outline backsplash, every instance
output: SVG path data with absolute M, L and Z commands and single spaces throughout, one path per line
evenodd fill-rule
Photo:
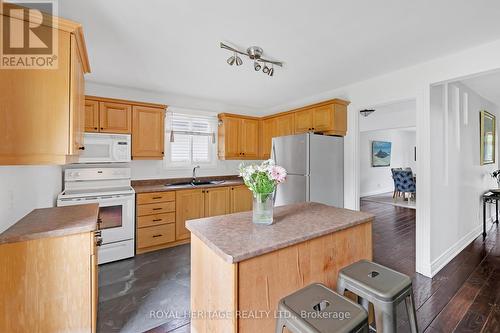
M 192 176 L 192 170 L 190 167 L 176 168 L 165 168 L 163 161 L 139 161 L 132 161 L 130 164 L 132 175 L 132 180 L 153 179 L 179 178 L 190 177 Z M 239 165 L 242 161 L 238 160 L 230 160 L 226 161 L 218 160 L 216 165 L 204 166 L 202 163 L 196 173 L 199 177 L 213 176 L 235 175 L 239 173 L 238 170 Z M 258 161 L 244 161 L 246 163 L 258 163 Z

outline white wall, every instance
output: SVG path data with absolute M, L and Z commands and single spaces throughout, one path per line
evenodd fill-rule
M 393 103 L 387 105 L 370 107 L 376 110 L 367 117 L 361 116 L 359 119 L 359 131 L 361 132 L 378 130 L 415 127 L 416 125 L 416 102 L 413 98 L 412 100 Z
M 376 131 L 361 132 L 360 136 L 360 192 L 362 197 L 377 194 L 391 192 L 395 189 L 391 173 L 391 168 L 406 167 L 410 167 L 416 174 L 416 163 L 414 159 L 414 149 L 416 141 L 416 135 L 415 131 L 403 130 L 380 130 Z M 391 165 L 387 167 L 372 167 L 371 159 L 372 151 L 372 141 L 387 141 L 392 143 Z
M 55 203 L 57 196 L 62 190 L 62 174 L 60 166 L 0 166 L 0 233 L 9 227 L 32 210 L 36 208 L 53 207 Z
M 498 163 L 480 166 L 480 136 L 479 111 L 484 109 L 499 116 L 498 108 L 461 83 L 450 83 L 446 89 L 444 84 L 431 88 L 431 130 L 432 136 L 431 167 L 433 171 L 431 178 L 431 216 L 436 223 L 431 223 L 431 251 L 432 269 L 437 270 L 446 263 L 449 253 L 458 252 L 478 236 L 482 229 L 482 221 L 483 217 L 481 195 L 490 188 L 496 187 L 496 182 L 491 178 L 490 173 L 498 168 Z M 468 94 L 468 104 L 464 104 L 464 94 Z M 445 103 L 446 91 L 448 95 L 448 108 Z M 491 212 L 487 211 L 489 218 Z

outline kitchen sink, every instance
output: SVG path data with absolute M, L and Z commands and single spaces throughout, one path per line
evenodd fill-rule
M 185 182 L 181 182 L 165 184 L 165 186 L 194 186 L 210 185 L 214 185 L 224 183 L 223 179 L 222 181 L 197 181 Z

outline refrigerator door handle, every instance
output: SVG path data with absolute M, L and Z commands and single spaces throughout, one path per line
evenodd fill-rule
M 272 156 L 271 156 L 274 161 L 276 162 L 277 158 L 276 160 L 276 150 L 275 145 L 273 140 L 272 145 Z

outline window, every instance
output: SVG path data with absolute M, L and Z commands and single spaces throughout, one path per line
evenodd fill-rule
M 167 153 L 165 158 L 167 166 L 174 167 L 188 166 L 199 164 L 216 164 L 215 147 L 215 130 L 217 121 L 216 117 L 209 117 L 174 113 L 167 113 L 166 140 L 167 145 L 166 150 Z

